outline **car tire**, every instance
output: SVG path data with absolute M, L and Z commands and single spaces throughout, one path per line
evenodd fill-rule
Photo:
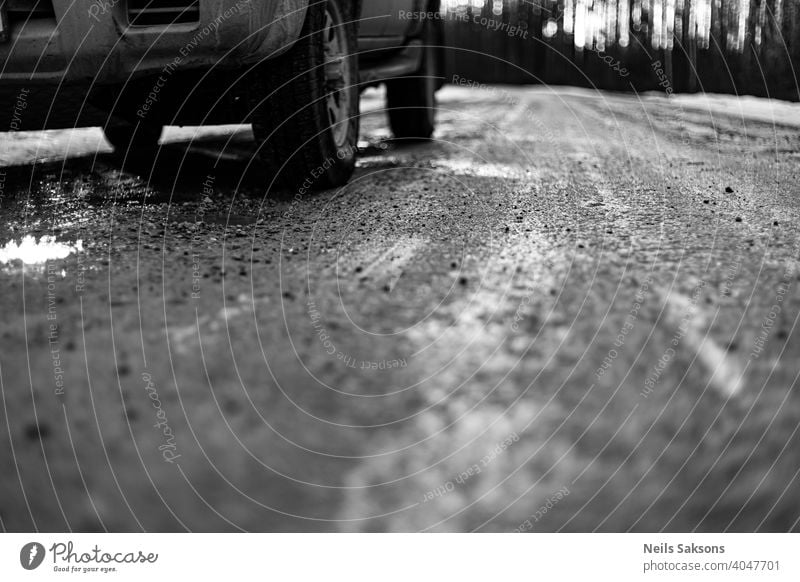
M 105 137 L 114 148 L 115 154 L 127 157 L 136 157 L 144 155 L 152 157 L 158 151 L 158 143 L 162 132 L 163 126 L 159 124 L 141 122 L 137 124 L 117 119 L 112 117 L 104 128 Z
M 395 138 L 410 140 L 427 140 L 431 138 L 435 129 L 436 107 L 436 92 L 440 85 L 438 55 L 441 39 L 437 29 L 430 20 L 425 20 L 423 32 L 423 54 L 421 68 L 411 75 L 400 77 L 387 81 L 387 110 L 390 127 Z
M 340 186 L 346 183 L 354 172 L 359 125 L 359 100 L 357 46 L 357 32 L 351 4 L 343 0 L 313 1 L 309 6 L 303 28 L 295 45 L 285 54 L 257 65 L 249 82 L 250 118 L 261 158 L 278 185 L 306 190 L 317 190 Z

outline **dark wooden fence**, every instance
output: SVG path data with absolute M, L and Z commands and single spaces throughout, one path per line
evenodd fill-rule
M 760 95 L 798 101 L 800 66 L 800 0 L 443 0 L 442 15 L 446 34 L 448 74 L 486 83 L 540 83 L 588 86 L 616 90 L 672 90 L 678 92 L 697 91 Z

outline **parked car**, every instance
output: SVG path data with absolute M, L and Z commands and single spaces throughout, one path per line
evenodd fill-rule
M 260 158 L 283 185 L 298 185 L 313 174 L 313 188 L 325 188 L 345 184 L 354 170 L 358 133 L 359 91 L 370 85 L 386 83 L 390 126 L 398 139 L 428 139 L 434 131 L 435 92 L 441 84 L 441 30 L 436 19 L 424 17 L 439 10 L 438 0 L 79 0 L 4 0 L 0 24 L 0 102 L 13 103 L 24 90 L 25 110 L 13 128 L 33 129 L 101 125 L 108 140 L 121 155 L 134 156 L 156 151 L 163 126 L 252 122 Z

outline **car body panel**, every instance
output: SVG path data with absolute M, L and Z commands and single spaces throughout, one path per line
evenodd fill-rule
M 124 2 L 109 0 L 54 0 L 55 18 L 40 18 L 11 23 L 11 40 L 0 45 L 0 82 L 67 83 L 90 81 L 95 84 L 124 82 L 132 77 L 158 73 L 169 65 L 183 70 L 214 66 L 239 66 L 275 56 L 289 49 L 298 36 L 304 20 L 308 0 L 203 0 L 200 4 L 200 22 L 162 26 L 128 27 Z

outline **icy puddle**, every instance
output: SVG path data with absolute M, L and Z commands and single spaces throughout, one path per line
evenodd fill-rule
M 53 236 L 43 236 L 38 239 L 28 234 L 18 242 L 13 240 L 5 244 L 0 250 L 0 263 L 5 264 L 20 260 L 24 265 L 42 265 L 51 260 L 64 259 L 74 253 L 83 251 L 82 240 L 78 240 L 73 243 L 60 242 Z

